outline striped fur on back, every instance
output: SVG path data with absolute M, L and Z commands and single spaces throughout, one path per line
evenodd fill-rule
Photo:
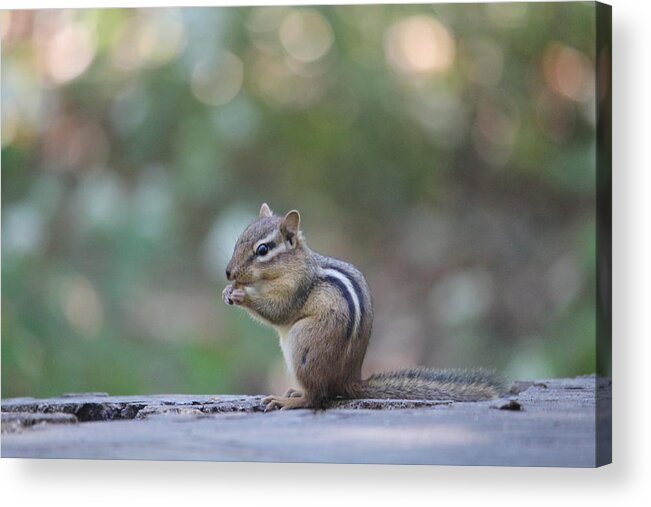
M 366 281 L 361 273 L 351 264 L 336 258 L 326 256 L 313 252 L 320 269 L 319 274 L 323 280 L 335 286 L 346 301 L 349 317 L 347 336 L 352 339 L 365 329 L 366 324 L 370 324 L 372 320 L 372 300 Z

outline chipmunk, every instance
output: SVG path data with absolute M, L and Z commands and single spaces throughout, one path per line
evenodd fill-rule
M 362 273 L 352 264 L 320 254 L 310 249 L 300 228 L 300 213 L 294 209 L 283 217 L 274 215 L 267 204 L 263 202 L 257 220 L 248 226 L 238 239 L 225 271 L 227 279 L 234 282 L 223 290 L 223 299 L 227 304 L 242 306 L 255 318 L 274 328 L 280 337 L 280 344 L 288 370 L 300 384 L 301 390 L 290 389 L 284 396 L 268 396 L 262 400 L 266 410 L 276 409 L 323 408 L 334 398 L 356 399 L 365 398 L 436 399 L 471 401 L 492 399 L 503 393 L 504 386 L 498 376 L 483 370 L 439 370 L 415 368 L 373 375 L 364 381 L 361 377 L 361 368 L 370 338 L 373 318 L 373 305 L 370 290 Z

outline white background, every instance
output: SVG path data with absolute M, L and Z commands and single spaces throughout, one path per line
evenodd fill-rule
M 650 98 L 651 2 L 644 0 L 613 0 L 614 82 L 613 241 L 614 259 L 613 286 L 614 464 L 600 469 L 545 469 L 466 467 L 208 463 L 45 460 L 0 460 L 1 497 L 5 505 L 157 505 L 212 504 L 331 505 L 335 503 L 367 505 L 464 505 L 483 506 L 648 505 L 651 500 L 650 433 L 651 423 L 648 390 L 651 366 L 651 332 L 649 328 L 649 303 L 651 252 L 649 234 L 651 230 Z M 247 1 L 138 1 L 133 0 L 45 2 L 0 0 L 1 8 L 183 5 L 239 5 Z M 271 4 L 279 2 L 249 0 L 253 4 Z M 321 3 L 352 3 L 332 0 Z

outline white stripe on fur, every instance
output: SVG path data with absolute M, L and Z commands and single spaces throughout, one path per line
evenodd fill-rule
M 279 244 L 269 251 L 268 255 L 263 256 L 259 256 L 256 258 L 258 262 L 263 263 L 268 262 L 276 256 L 286 251 L 287 251 L 287 246 L 284 242 Z
M 355 315 L 353 315 L 353 322 L 352 337 L 356 337 L 361 318 L 361 311 L 359 298 L 348 276 L 337 270 L 327 268 L 321 270 L 322 274 L 334 277 L 342 282 L 350 294 L 353 303 Z
M 267 243 L 273 240 L 277 237 L 278 233 L 278 231 L 276 230 L 269 234 L 254 244 L 254 252 L 257 250 L 258 246 L 264 243 Z

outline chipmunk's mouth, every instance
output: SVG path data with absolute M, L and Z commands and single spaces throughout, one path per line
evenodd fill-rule
M 255 279 L 255 280 L 246 278 L 248 279 L 241 280 L 243 279 L 236 280 L 233 283 L 234 287 L 237 288 L 242 288 L 251 287 L 263 280 L 261 279 Z
M 256 292 L 263 289 L 263 288 L 270 280 L 266 278 L 251 279 L 247 279 L 243 280 L 236 280 L 233 284 L 234 288 L 241 288 L 250 291 Z
M 249 287 L 274 280 L 280 277 L 282 275 L 278 274 L 271 275 L 267 274 L 256 277 L 254 273 L 254 276 L 248 276 L 244 278 L 236 278 L 233 282 L 235 287 L 241 286 L 242 287 Z
M 255 280 L 251 273 L 239 273 L 232 278 L 232 283 L 234 287 L 242 287 L 253 284 Z

